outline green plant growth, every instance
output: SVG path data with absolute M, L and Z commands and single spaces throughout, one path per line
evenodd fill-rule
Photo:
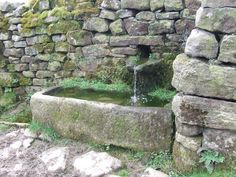
M 204 165 L 209 173 L 212 174 L 213 171 L 216 164 L 219 163 L 223 163 L 225 159 L 224 157 L 217 152 L 216 152 L 212 150 L 206 150 L 202 152 L 201 153 L 200 163 L 204 163 Z
M 69 88 L 78 87 L 82 89 L 91 89 L 100 90 L 111 91 L 126 92 L 130 92 L 131 90 L 129 86 L 127 84 L 123 83 L 110 84 L 106 84 L 102 82 L 94 80 L 90 80 L 90 81 L 83 78 L 68 78 L 70 79 L 66 79 L 60 83 L 61 86 L 65 88 Z
M 128 177 L 130 173 L 129 172 L 127 169 L 122 169 L 120 170 L 115 174 L 122 177 Z
M 6 131 L 10 129 L 10 126 L 5 125 L 1 124 L 0 125 L 0 133 L 6 132 Z
M 147 94 L 153 97 L 158 97 L 161 101 L 165 101 L 170 102 L 176 94 L 176 91 L 165 89 L 167 88 L 158 88 L 153 91 Z
M 54 129 L 46 125 L 44 125 L 41 123 L 34 121 L 33 120 L 30 124 L 29 129 L 33 132 L 37 134 L 41 133 L 45 135 L 47 139 L 49 139 L 53 141 L 58 140 L 60 136 L 56 133 Z

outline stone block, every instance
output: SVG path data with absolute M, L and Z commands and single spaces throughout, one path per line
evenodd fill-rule
M 136 19 L 142 21 L 154 21 L 155 19 L 155 13 L 154 13 L 150 11 L 142 11 L 140 12 L 136 15 Z
M 182 0 L 165 0 L 164 4 L 166 12 L 167 11 L 180 11 L 184 9 L 184 5 Z
M 222 0 L 224 1 L 220 0 L 203 0 L 202 3 L 202 7 L 208 7 L 215 8 L 230 7 L 236 7 L 236 1 L 234 0 Z
M 121 6 L 120 1 L 121 0 L 103 0 L 102 5 L 101 3 L 101 7 L 112 10 L 119 10 Z
M 111 23 L 109 28 L 110 28 L 111 31 L 113 35 L 121 35 L 126 33 L 123 21 L 120 19 L 118 20 L 117 20 Z
M 82 52 L 84 56 L 85 57 L 105 57 L 110 55 L 110 50 L 108 45 L 100 44 L 96 44 L 94 45 L 90 45 L 82 48 Z
M 105 19 L 112 20 L 116 20 L 117 18 L 117 13 L 116 15 L 115 11 L 107 10 L 103 9 L 105 10 L 101 10 L 99 17 Z
M 150 0 L 150 7 L 151 11 L 155 11 L 161 9 L 165 8 L 164 7 L 164 1 L 166 0 Z
M 150 35 L 162 34 L 167 33 L 174 33 L 175 29 L 174 31 L 174 21 L 172 20 L 160 20 L 158 21 L 157 21 L 153 23 L 151 23 L 148 30 Z
M 91 45 L 92 43 L 92 38 L 93 36 L 91 32 L 86 31 L 82 30 L 77 30 L 79 31 L 74 31 L 68 32 L 66 36 L 67 40 L 68 43 L 74 46 L 82 46 Z
M 121 0 L 121 8 L 125 9 L 129 9 L 142 10 L 146 10 L 150 9 L 150 0 Z
M 125 29 L 126 29 L 129 35 L 133 36 L 137 36 L 144 35 L 148 34 L 148 29 L 149 23 L 141 21 L 139 21 L 134 18 L 127 18 L 129 19 L 125 19 L 124 22 Z
M 83 27 L 83 29 L 90 31 L 105 32 L 107 32 L 109 29 L 108 22 L 104 19 L 97 17 L 93 17 L 88 19 L 84 22 Z

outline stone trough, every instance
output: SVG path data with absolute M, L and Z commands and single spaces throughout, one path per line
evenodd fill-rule
M 71 98 L 67 98 L 54 96 L 49 96 L 56 91 L 62 88 L 55 87 L 34 94 L 31 99 L 30 103 L 34 121 L 40 122 L 54 128 L 62 137 L 77 139 L 85 138 L 101 144 L 110 144 L 127 148 L 160 152 L 164 150 L 170 150 L 171 148 L 173 137 L 173 127 L 172 112 L 169 108 L 147 107 L 141 107 L 123 106 L 110 103 L 104 103 Z

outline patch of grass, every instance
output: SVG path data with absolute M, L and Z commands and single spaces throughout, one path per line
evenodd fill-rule
M 10 126 L 6 125 L 0 124 L 0 133 L 1 133 L 5 132 L 11 128 Z
M 152 92 L 151 92 L 147 94 L 153 97 L 157 97 L 162 101 L 169 101 L 167 102 L 171 101 L 176 94 L 176 91 L 169 90 L 165 88 L 158 88 Z
M 191 173 L 179 175 L 175 176 L 177 177 L 235 177 L 236 175 L 236 170 L 218 170 L 216 171 L 215 171 L 211 174 L 210 174 L 206 171 L 196 171 Z
M 129 171 L 126 169 L 122 169 L 120 170 L 115 174 L 122 177 L 128 177 L 129 175 Z
M 53 141 L 58 140 L 60 137 L 55 131 L 54 129 L 48 126 L 46 126 L 42 124 L 35 121 L 32 121 L 30 124 L 29 128 L 32 132 L 37 133 L 43 133 L 46 137 L 47 138 Z
M 82 78 L 69 78 L 71 79 L 66 79 L 63 81 L 62 81 L 60 85 L 64 88 L 69 88 L 78 87 L 82 89 L 92 89 L 99 90 L 112 91 L 125 92 L 129 92 L 131 91 L 130 87 L 126 84 L 125 83 L 107 84 L 104 83 L 99 81 L 93 80 L 90 81 Z

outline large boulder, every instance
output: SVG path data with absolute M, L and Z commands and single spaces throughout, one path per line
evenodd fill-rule
M 142 10 L 146 10 L 150 9 L 150 0 L 121 0 L 121 8 L 125 9 L 129 9 Z
M 83 29 L 91 31 L 104 32 L 108 31 L 109 29 L 108 22 L 104 19 L 97 17 L 93 17 L 88 19 L 84 22 Z
M 236 64 L 236 35 L 227 35 L 223 37 L 220 48 L 220 53 L 218 59 L 218 60 L 223 62 Z
M 209 64 L 203 61 L 196 59 L 192 59 L 184 54 L 179 54 L 173 64 L 174 72 L 173 80 L 172 81 L 172 85 L 179 91 L 183 91 L 184 93 L 203 96 L 227 99 L 236 100 L 236 87 L 235 89 L 236 81 L 234 78 L 236 77 L 236 68 L 227 66 L 222 66 L 213 64 Z
M 236 8 L 224 7 L 226 8 L 201 8 L 197 11 L 196 20 L 196 27 L 207 30 L 208 31 L 214 32 L 231 33 L 236 33 Z
M 202 6 L 205 7 L 217 8 L 224 7 L 236 7 L 236 1 L 234 0 L 203 0 L 202 2 Z
M 236 146 L 236 133 L 235 131 L 231 131 L 212 129 L 205 129 L 203 133 L 203 148 L 209 149 L 213 149 L 214 151 L 222 153 L 230 156 L 235 158 L 236 156 L 236 150 L 235 152 Z M 235 162 L 236 164 L 236 161 Z
M 217 129 L 236 131 L 236 103 L 215 99 L 198 97 L 196 96 L 183 95 L 179 94 L 174 97 L 172 104 L 172 108 L 178 122 L 189 125 L 205 127 Z
M 218 43 L 216 39 L 214 34 L 201 30 L 195 29 L 191 32 L 191 34 L 187 40 L 185 51 L 186 54 L 192 57 L 203 57 L 209 59 L 213 59 L 217 58 L 218 52 Z

